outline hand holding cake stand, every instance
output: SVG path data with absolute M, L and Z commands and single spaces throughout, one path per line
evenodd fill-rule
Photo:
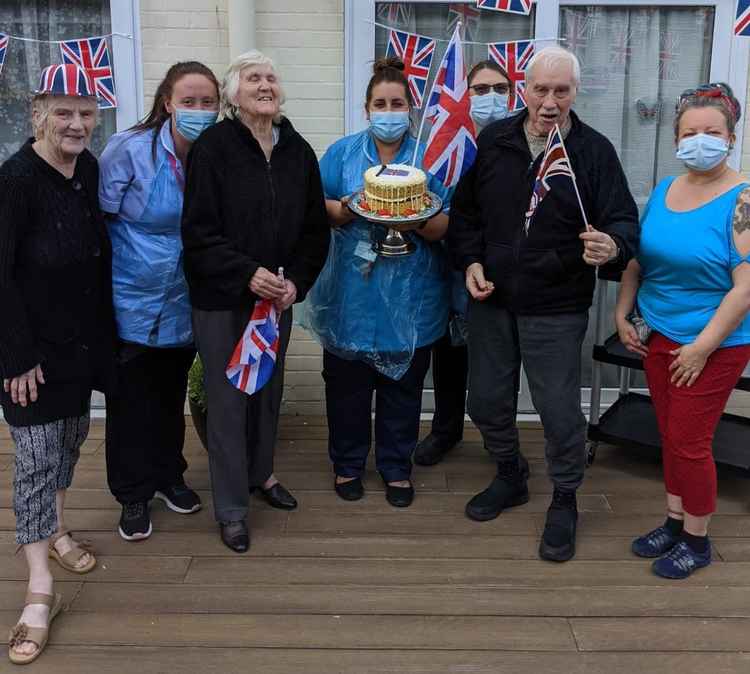
M 427 220 L 441 211 L 442 202 L 439 196 L 426 190 L 426 176 L 421 170 L 407 165 L 390 165 L 369 168 L 365 175 L 365 188 L 353 194 L 349 199 L 347 205 L 357 215 L 373 223 L 385 226 L 387 230 L 384 239 L 374 239 L 372 247 L 375 252 L 386 257 L 412 254 L 417 247 L 401 233 L 423 227 Z

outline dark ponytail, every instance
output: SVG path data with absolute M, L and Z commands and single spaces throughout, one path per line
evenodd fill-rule
M 413 106 L 413 101 L 410 93 L 408 81 L 404 73 L 405 66 L 403 62 L 396 57 L 387 57 L 376 60 L 373 66 L 373 75 L 368 84 L 366 92 L 366 108 L 368 108 L 371 101 L 373 88 L 377 85 L 383 82 L 394 82 L 403 86 L 404 90 L 404 95 L 411 109 Z

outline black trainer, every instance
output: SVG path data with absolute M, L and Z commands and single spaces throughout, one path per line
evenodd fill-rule
M 196 512 L 201 509 L 202 505 L 201 499 L 197 493 L 183 483 L 160 489 L 155 492 L 154 497 L 163 501 L 169 509 L 182 514 L 188 514 Z
M 413 457 L 414 463 L 423 466 L 431 466 L 439 463 L 449 451 L 453 449 L 460 441 L 460 438 L 453 441 L 438 437 L 435 433 L 431 433 L 420 441 L 416 446 Z
M 122 511 L 119 526 L 119 533 L 124 540 L 131 541 L 147 539 L 152 534 L 152 524 L 150 518 L 148 503 L 145 500 L 122 504 Z
M 539 554 L 542 559 L 560 562 L 569 561 L 575 554 L 575 548 L 577 521 L 578 516 L 576 492 L 565 492 L 555 489 L 553 494 L 552 501 L 547 513 L 545 526 L 540 543 Z
M 528 461 L 520 454 L 518 459 L 498 463 L 498 473 L 486 489 L 473 497 L 467 504 L 465 510 L 467 516 L 471 519 L 478 521 L 486 521 L 496 518 L 504 509 L 524 504 L 529 501 L 527 482 L 530 473 Z

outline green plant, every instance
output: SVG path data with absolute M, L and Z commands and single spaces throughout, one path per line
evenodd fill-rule
M 199 355 L 196 356 L 188 374 L 188 396 L 189 400 L 196 404 L 204 413 L 207 409 L 207 401 L 203 378 L 203 369 L 202 362 Z

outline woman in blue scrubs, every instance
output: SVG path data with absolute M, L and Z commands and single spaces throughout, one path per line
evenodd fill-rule
M 320 162 L 328 215 L 333 231 L 327 264 L 311 292 L 309 323 L 324 345 L 324 376 L 329 430 L 329 451 L 335 474 L 335 491 L 345 500 L 357 500 L 364 494 L 362 479 L 371 442 L 371 413 L 373 392 L 376 400 L 375 425 L 376 467 L 386 486 L 386 498 L 393 506 L 410 506 L 414 493 L 411 477 L 411 456 L 418 438 L 423 382 L 429 366 L 431 345 L 445 333 L 449 306 L 449 282 L 439 241 L 447 230 L 448 216 L 443 211 L 404 235 L 417 246 L 413 254 L 396 257 L 377 256 L 372 249 L 372 235 L 383 237 L 383 228 L 354 215 L 347 206 L 348 198 L 363 187 L 363 174 L 369 167 L 386 164 L 411 164 L 417 142 L 409 133 L 412 104 L 402 63 L 395 58 L 377 61 L 365 95 L 369 129 L 343 138 L 330 147 Z M 447 191 L 439 181 L 429 177 L 428 189 L 442 197 L 447 209 Z M 421 166 L 424 148 L 419 148 L 416 165 Z
M 201 132 L 216 121 L 219 103 L 217 80 L 211 70 L 199 62 L 185 62 L 172 65 L 157 90 L 149 117 L 132 129 L 111 137 L 102 155 L 99 200 L 107 218 L 113 251 L 113 292 L 119 340 L 117 392 L 107 397 L 106 451 L 109 488 L 123 507 L 118 531 L 125 540 L 147 539 L 152 530 L 148 502 L 156 496 L 175 512 L 190 513 L 201 509 L 200 497 L 184 483 L 184 407 L 188 371 L 195 355 L 188 290 L 183 271 L 181 233 L 185 165 L 189 148 Z

